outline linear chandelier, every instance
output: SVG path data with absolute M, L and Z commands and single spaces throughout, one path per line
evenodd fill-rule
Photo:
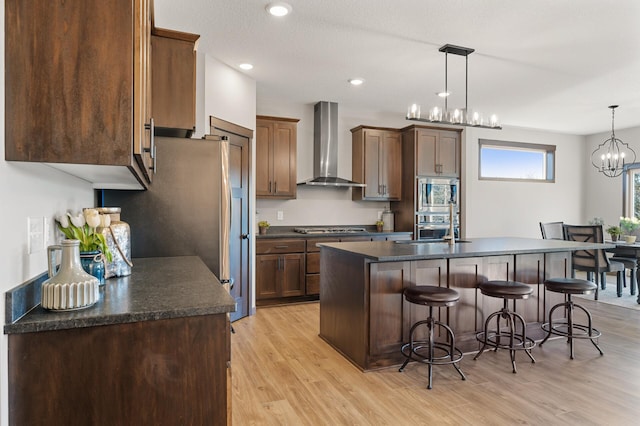
M 497 129 L 501 129 L 497 116 L 493 113 L 487 120 L 481 112 L 468 110 L 468 55 L 475 51 L 475 49 L 447 44 L 439 48 L 439 51 L 445 53 L 445 87 L 444 92 L 437 94 L 444 98 L 444 109 L 437 106 L 431 108 L 426 116 L 421 115 L 420 105 L 416 104 L 409 106 L 406 118 L 407 120 L 424 122 L 476 127 L 480 128 Z M 465 57 L 465 103 L 464 108 L 457 108 L 452 111 L 448 110 L 448 55 L 449 53 Z
M 614 118 L 615 110 L 619 105 L 612 105 L 608 107 L 612 110 L 612 126 L 611 137 L 602 143 L 592 152 L 591 159 L 593 166 L 607 177 L 616 177 L 622 174 L 626 163 L 634 163 L 636 159 L 635 151 L 627 144 L 615 137 L 614 122 Z

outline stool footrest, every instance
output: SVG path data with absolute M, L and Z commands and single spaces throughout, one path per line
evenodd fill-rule
M 482 331 L 477 333 L 476 334 L 476 338 L 479 342 L 498 349 L 519 350 L 530 350 L 536 346 L 536 342 L 530 337 L 524 337 L 519 334 L 513 334 L 514 342 L 512 346 L 510 342 L 511 333 L 506 331 L 498 333 L 494 332 L 487 332 Z M 505 341 L 505 343 L 501 343 L 501 341 Z
M 429 349 L 429 341 L 413 341 L 413 349 L 411 343 L 404 344 L 401 349 L 403 355 L 410 360 L 433 365 L 445 365 L 458 363 L 463 358 L 463 354 L 461 350 L 457 348 L 453 347 L 453 355 L 450 350 L 451 345 L 449 344 L 437 342 L 433 342 L 434 353 L 431 360 L 428 354 L 419 353 L 421 349 L 425 349 L 428 353 Z M 441 354 L 436 354 L 437 349 Z
M 594 339 L 601 336 L 601 332 L 592 327 L 590 329 L 587 325 L 579 324 L 572 324 L 573 330 L 569 331 L 569 324 L 565 321 L 559 320 L 552 323 L 551 330 L 549 327 L 551 323 L 544 323 L 541 327 L 545 332 L 561 336 L 582 339 Z

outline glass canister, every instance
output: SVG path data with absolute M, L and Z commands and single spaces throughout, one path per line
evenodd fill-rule
M 127 276 L 131 274 L 131 269 L 133 265 L 131 261 L 131 245 L 130 228 L 128 224 L 120 220 L 121 207 L 100 207 L 95 209 L 101 214 L 106 214 L 110 216 L 111 222 L 110 227 L 99 228 L 99 231 L 104 235 L 113 257 L 112 262 L 107 262 L 105 274 L 105 278 Z

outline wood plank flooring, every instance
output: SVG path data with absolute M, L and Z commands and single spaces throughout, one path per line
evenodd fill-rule
M 475 362 L 472 355 L 466 355 L 460 364 L 468 380 L 462 381 L 452 366 L 434 366 L 434 388 L 427 391 L 427 365 L 412 363 L 400 374 L 396 367 L 372 372 L 363 373 L 318 337 L 319 321 L 319 303 L 259 308 L 256 315 L 235 322 L 232 338 L 232 413 L 234 425 L 506 425 L 519 424 L 544 425 L 637 425 L 640 417 L 640 312 L 591 301 L 580 301 L 594 315 L 594 324 L 602 333 L 599 343 L 606 355 L 601 356 L 589 341 L 576 341 L 574 361 L 569 359 L 569 349 L 565 339 L 559 338 L 534 348 L 535 365 L 522 353 L 517 354 L 518 374 L 511 373 L 508 351 L 486 352 Z

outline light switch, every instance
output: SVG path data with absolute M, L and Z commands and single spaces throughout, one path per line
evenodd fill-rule
M 44 250 L 46 244 L 45 233 L 45 217 L 28 217 L 28 221 L 27 225 L 28 229 L 28 254 L 36 253 Z

